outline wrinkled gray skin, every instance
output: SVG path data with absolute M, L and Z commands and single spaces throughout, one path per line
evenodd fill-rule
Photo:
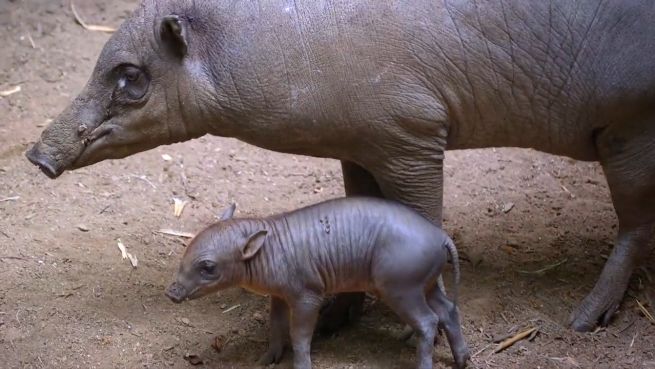
M 26 156 L 50 177 L 109 158 L 120 158 L 164 144 L 187 140 L 207 134 L 233 137 L 275 151 L 341 159 L 347 195 L 381 196 L 406 204 L 440 225 L 442 217 L 443 162 L 444 150 L 508 146 L 531 148 L 580 160 L 601 162 L 605 172 L 619 221 L 618 240 L 595 286 L 571 316 L 572 327 L 583 332 L 593 329 L 598 321 L 606 325 L 621 301 L 636 263 L 648 252 L 655 222 L 655 24 L 655 2 L 648 0 L 603 1 L 537 0 L 474 1 L 306 0 L 239 1 L 235 0 L 146 0 L 108 41 L 84 90 L 46 130 Z M 341 295 L 323 321 L 340 324 L 350 303 L 361 304 L 362 294 Z
M 238 286 L 271 296 L 269 349 L 260 360 L 260 364 L 277 363 L 282 357 L 289 335 L 294 354 L 294 369 L 311 369 L 310 350 L 312 335 L 325 294 L 345 292 L 368 291 L 378 294 L 418 335 L 417 356 L 419 369 L 433 369 L 432 354 L 438 327 L 445 330 L 457 367 L 464 368 L 470 355 L 462 333 L 456 305 L 447 298 L 436 282 L 450 254 L 453 263 L 455 276 L 455 292 L 459 281 L 459 262 L 456 249 L 451 239 L 440 229 L 416 212 L 398 203 L 375 198 L 351 197 L 332 200 L 290 212 L 261 219 L 233 219 L 234 206 L 226 210 L 220 222 L 200 232 L 191 242 L 186 250 L 174 281 L 165 292 L 176 303 L 230 287 Z

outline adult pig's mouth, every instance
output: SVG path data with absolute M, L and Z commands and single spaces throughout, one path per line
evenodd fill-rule
M 82 139 L 82 148 L 77 156 L 71 165 L 71 169 L 79 168 L 93 162 L 90 157 L 96 152 L 97 152 L 104 146 L 108 146 L 107 139 L 115 129 L 115 125 L 107 123 L 103 123 L 93 130 L 89 135 Z
M 33 145 L 25 154 L 28 160 L 35 165 L 47 176 L 51 179 L 58 178 L 66 169 L 73 169 L 80 166 L 78 164 L 83 156 L 89 152 L 96 151 L 96 144 L 111 133 L 115 126 L 107 124 L 101 124 L 88 135 L 65 149 L 58 148 L 45 143 L 42 140 Z

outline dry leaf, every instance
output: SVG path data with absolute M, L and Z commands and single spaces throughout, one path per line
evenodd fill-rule
M 21 86 L 19 85 L 16 86 L 10 89 L 2 91 L 0 91 L 0 97 L 7 97 L 13 94 L 21 91 Z
M 133 255 L 127 252 L 127 251 L 125 246 L 120 239 L 117 240 L 118 247 L 121 251 L 122 259 L 129 259 L 130 262 L 133 268 L 136 268 L 138 265 L 138 259 Z
M 180 217 L 184 209 L 184 208 L 188 202 L 187 201 L 176 198 L 173 198 L 174 202 L 174 214 L 176 217 Z
M 81 231 L 84 232 L 88 232 L 90 230 L 87 226 L 83 224 L 79 224 L 78 226 L 77 224 L 77 228 Z
M 71 1 L 70 7 L 75 19 L 79 25 L 80 24 L 84 29 L 91 31 L 97 31 L 101 32 L 112 33 L 116 31 L 116 29 L 112 27 L 105 26 L 99 25 L 90 25 L 83 21 L 77 12 L 73 2 Z
M 165 154 L 161 155 L 161 156 L 164 161 L 171 161 L 172 159 L 172 157 L 171 156 L 167 154 Z

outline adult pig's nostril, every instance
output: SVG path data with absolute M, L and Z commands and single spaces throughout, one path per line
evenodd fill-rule
M 26 152 L 26 156 L 29 161 L 40 168 L 42 172 L 52 179 L 57 178 L 62 172 L 54 163 L 50 161 L 48 157 L 40 152 L 36 144 L 33 148 Z

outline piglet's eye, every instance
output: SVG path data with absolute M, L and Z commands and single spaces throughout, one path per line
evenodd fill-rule
M 201 273 L 205 276 L 210 276 L 215 274 L 216 270 L 216 264 L 210 261 L 204 261 L 200 263 L 199 268 Z

